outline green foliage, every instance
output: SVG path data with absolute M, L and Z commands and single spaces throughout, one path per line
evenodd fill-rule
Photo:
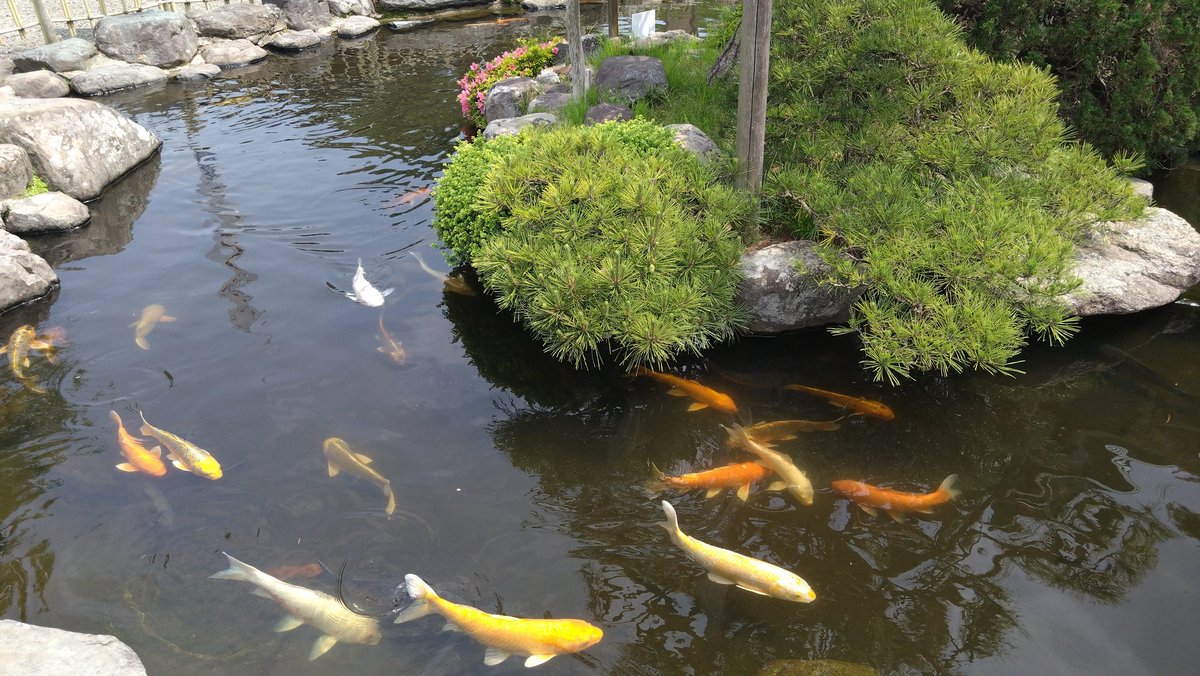
M 1200 3 L 1192 0 L 968 0 L 939 0 L 940 6 L 964 24 L 970 43 L 999 60 L 1017 59 L 1050 69 L 1060 82 L 1062 113 L 1085 139 L 1107 156 L 1125 151 L 1168 162 L 1180 161 L 1188 152 L 1200 149 L 1197 137 L 1200 126 Z
M 823 259 L 833 267 L 831 282 L 867 288 L 844 332 L 856 333 L 863 341 L 864 362 L 878 378 L 895 382 L 915 369 L 945 373 L 970 368 L 1009 373 L 1029 333 L 1058 343 L 1077 329 L 1058 297 L 1078 284 L 1071 274 L 1074 245 L 1097 221 L 1137 215 L 1146 205 L 1092 148 L 1067 142 L 1070 136 L 1057 116 L 1053 78 L 1033 66 L 996 63 L 964 46 L 958 29 L 931 4 L 906 0 L 781 0 L 775 4 L 766 149 L 768 217 L 795 235 L 819 239 Z M 1124 170 L 1137 164 L 1122 156 Z
M 34 174 L 22 197 L 30 197 L 48 192 L 49 190 L 48 186 L 42 178 Z
M 750 219 L 752 208 L 749 197 L 717 182 L 714 171 L 674 143 L 670 133 L 647 120 L 533 131 L 496 158 L 474 203 L 488 218 L 500 221 L 500 233 L 483 242 L 471 260 L 500 306 L 514 312 L 556 358 L 581 366 L 599 364 L 607 354 L 626 366 L 659 365 L 682 352 L 695 352 L 732 335 L 740 317 L 734 303 L 741 245 L 733 227 Z
M 433 226 L 443 245 L 449 249 L 454 263 L 470 262 L 484 243 L 500 231 L 500 220 L 497 216 L 480 211 L 476 206 L 481 186 L 498 158 L 524 142 L 527 137 L 522 136 L 501 136 L 489 141 L 477 136 L 473 142 L 464 141 L 459 144 L 433 193 L 434 209 Z

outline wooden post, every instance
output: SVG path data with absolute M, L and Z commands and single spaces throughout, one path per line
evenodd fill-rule
M 618 28 L 619 22 L 619 0 L 608 0 L 608 37 L 615 38 L 619 36 L 619 32 Z
M 52 28 L 52 25 L 44 7 L 42 0 L 32 0 L 34 11 L 46 43 L 50 44 L 58 41 L 57 35 Z
M 772 0 L 743 0 L 743 10 L 740 32 L 740 52 L 739 89 L 735 151 L 739 167 L 739 172 L 735 182 L 737 186 L 757 193 L 761 190 L 762 182 L 769 61 Z
M 568 0 L 566 16 L 569 60 L 572 85 L 571 100 L 578 101 L 583 99 L 588 85 L 585 58 L 583 51 L 579 0 Z

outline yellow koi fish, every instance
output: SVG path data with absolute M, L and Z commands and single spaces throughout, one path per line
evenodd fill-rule
M 779 440 L 789 440 L 797 438 L 797 432 L 828 431 L 834 431 L 840 428 L 840 423 L 835 421 L 781 420 L 779 421 L 763 422 L 745 428 L 747 435 L 755 441 L 764 444 Z
M 172 460 L 172 464 L 179 470 L 194 473 L 211 480 L 216 480 L 222 478 L 222 470 L 218 462 L 210 453 L 190 442 L 178 436 L 149 424 L 146 420 L 143 413 L 139 411 L 143 424 L 141 428 L 141 434 L 153 437 L 162 443 L 167 449 L 167 457 Z
M 739 447 L 758 457 L 764 465 L 771 468 L 782 480 L 770 484 L 766 489 L 772 491 L 785 490 L 794 496 L 804 505 L 809 506 L 813 504 L 814 490 L 813 485 L 804 472 L 797 467 L 787 456 L 751 439 L 745 429 L 735 423 L 731 428 L 722 426 L 729 433 L 729 442 L 732 447 Z
M 602 630 L 585 621 L 576 619 L 527 619 L 487 613 L 472 607 L 447 601 L 436 594 L 432 588 L 416 575 L 408 574 L 405 578 L 405 588 L 415 601 L 397 616 L 395 623 L 404 623 L 436 612 L 447 619 L 446 628 L 464 632 L 487 647 L 483 663 L 490 666 L 500 664 L 512 655 L 528 655 L 524 667 L 535 667 L 558 655 L 579 652 L 599 642 L 603 635 Z
M 148 350 L 149 348 L 146 338 L 160 322 L 173 322 L 177 319 L 166 314 L 165 307 L 160 304 L 152 304 L 146 306 L 143 310 L 140 318 L 129 326 L 135 329 L 135 342 L 142 350 Z
M 379 320 L 379 326 L 380 332 L 377 336 L 382 345 L 376 349 L 385 355 L 398 366 L 402 366 L 405 362 L 406 358 L 406 352 L 401 342 L 396 339 L 384 328 L 382 311 Z
M 668 520 L 657 524 L 667 531 L 673 543 L 683 550 L 687 556 L 706 570 L 709 579 L 717 584 L 733 585 L 750 592 L 783 600 L 805 603 L 813 602 L 817 597 L 807 582 L 802 578 L 776 565 L 702 542 L 683 533 L 679 527 L 677 515 L 671 503 L 664 500 L 661 504 Z
M 119 445 L 124 456 L 128 462 L 116 465 L 116 469 L 126 472 L 140 472 L 156 476 L 164 476 L 167 470 L 161 459 L 161 446 L 156 446 L 152 449 L 146 449 L 139 439 L 129 434 L 125 428 L 119 415 L 114 411 L 110 411 L 110 416 L 118 426 L 117 432 Z
M 721 412 L 737 414 L 738 410 L 734 401 L 727 395 L 694 381 L 678 377 L 670 374 L 657 372 L 643 367 L 638 367 L 636 375 L 649 377 L 672 386 L 668 393 L 674 396 L 686 396 L 693 399 L 694 403 L 689 406 L 688 411 L 695 411 L 710 407 Z
M 255 586 L 254 594 L 272 599 L 288 612 L 275 627 L 275 631 L 282 632 L 294 629 L 304 624 L 309 624 L 323 633 L 314 643 L 308 659 L 312 661 L 324 654 L 338 642 L 374 645 L 379 643 L 382 637 L 377 619 L 357 614 L 345 607 L 340 600 L 328 594 L 285 582 L 225 554 L 229 563 L 229 568 L 211 575 L 212 579 L 228 579 L 249 582 Z
M 460 276 L 456 275 L 450 275 L 439 272 L 427 265 L 417 252 L 413 251 L 408 251 L 418 262 L 421 268 L 428 274 L 434 278 L 442 281 L 444 289 L 453 293 L 466 296 L 476 296 L 477 292 L 470 285 L 467 281 Z
M 53 364 L 53 344 L 45 340 L 38 339 L 35 328 L 31 325 L 23 325 L 16 329 L 10 336 L 8 343 L 0 349 L 0 354 L 8 353 L 10 366 L 16 378 L 26 387 L 32 391 L 44 394 L 47 390 L 37 385 L 33 378 L 26 373 L 24 369 L 31 367 L 30 353 L 34 350 L 43 351 L 46 359 Z
M 352 451 L 343 439 L 331 437 L 324 441 L 323 451 L 327 460 L 328 474 L 332 478 L 342 471 L 366 480 L 379 486 L 387 499 L 385 513 L 389 515 L 393 514 L 396 503 L 390 480 L 384 477 L 370 467 L 369 463 L 373 462 L 372 458 Z

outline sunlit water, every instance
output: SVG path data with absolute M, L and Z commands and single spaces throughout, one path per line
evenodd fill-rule
M 886 673 L 1181 673 L 1200 655 L 1193 633 L 1200 550 L 1200 309 L 1182 303 L 1132 317 L 1089 321 L 1067 348 L 1028 350 L 1024 377 L 923 377 L 896 389 L 874 385 L 858 366 L 854 342 L 818 331 L 786 338 L 742 340 L 680 370 L 734 396 L 746 422 L 785 418 L 834 419 L 842 414 L 817 398 L 777 389 L 793 381 L 884 400 L 897 411 L 897 420 L 848 419 L 839 430 L 781 443 L 819 486 L 814 506 L 806 509 L 777 493 L 756 492 L 745 505 L 732 496 L 672 495 L 686 533 L 784 566 L 806 577 L 819 596 L 812 605 L 793 605 L 713 584 L 654 525 L 662 513 L 643 487 L 651 462 L 677 472 L 742 458 L 722 445 L 722 413 L 692 412 L 655 382 L 609 372 L 578 374 L 554 362 L 488 300 L 449 295 L 405 253 L 414 249 L 439 268 L 427 200 L 400 198 L 433 182 L 460 132 L 454 81 L 467 66 L 553 19 L 500 28 L 450 24 L 409 34 L 387 33 L 238 71 L 212 83 L 111 97 L 108 101 L 162 137 L 164 151 L 105 196 L 90 227 L 33 243 L 62 277 L 57 297 L 0 317 L 0 335 L 24 323 L 64 327 L 70 340 L 54 366 L 36 358 L 32 371 L 51 393 L 28 392 L 3 366 L 0 399 L 0 616 L 79 631 L 114 634 L 134 647 L 153 674 L 522 673 L 519 659 L 485 668 L 482 647 L 431 618 L 396 627 L 387 614 L 407 600 L 396 586 L 415 572 L 448 597 L 497 613 L 583 618 L 605 629 L 605 640 L 580 656 L 553 659 L 539 673 L 752 673 L 771 659 L 825 657 L 869 664 Z M 384 617 L 384 640 L 377 646 L 338 645 L 314 663 L 306 661 L 316 630 L 271 631 L 282 610 L 237 582 L 207 579 L 225 566 L 222 550 L 263 569 L 321 561 L 332 571 L 298 583 L 342 594 L 354 608 Z M 215 483 L 174 470 L 161 479 L 121 473 L 110 408 L 135 429 L 136 413 L 209 449 L 226 468 Z M 902 524 L 866 515 L 827 488 L 832 479 L 851 478 L 912 490 L 930 490 L 951 472 L 961 475 L 962 499 Z M 399 508 L 389 520 L 378 489 L 346 475 L 329 478 L 320 445 L 326 437 L 340 436 L 394 483 Z M 401 368 L 376 351 L 379 313 L 343 298 L 359 256 L 379 287 L 395 286 L 382 318 L 408 352 Z M 140 351 L 129 326 L 150 303 L 162 303 L 179 321 L 158 326 Z M 1178 172 L 1164 202 L 1195 222 L 1197 182 Z

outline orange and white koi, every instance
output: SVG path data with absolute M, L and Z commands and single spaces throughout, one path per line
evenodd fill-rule
M 658 372 L 639 366 L 635 374 L 649 377 L 672 386 L 668 393 L 674 396 L 686 396 L 693 399 L 694 403 L 689 406 L 688 411 L 695 411 L 710 407 L 721 412 L 737 414 L 738 409 L 732 398 L 725 394 L 694 381 L 678 377 L 670 374 Z
M 651 466 L 657 477 L 656 481 L 651 482 L 651 488 L 655 489 L 664 486 L 687 491 L 701 488 L 706 489 L 705 498 L 712 498 L 725 489 L 737 487 L 737 495 L 743 502 L 748 499 L 750 484 L 764 478 L 772 472 L 769 468 L 755 462 L 744 462 L 722 466 L 699 472 L 687 473 L 677 476 L 669 476 L 663 473 L 651 462 Z
M 905 492 L 884 488 L 853 480 L 843 480 L 833 481 L 831 485 L 834 490 L 852 500 L 865 512 L 873 516 L 881 509 L 898 522 L 902 522 L 904 513 L 908 512 L 931 513 L 933 507 L 943 504 L 958 497 L 961 492 L 953 485 L 957 482 L 958 476 L 953 474 L 946 478 L 934 492 L 926 494 Z
M 116 469 L 125 472 L 140 472 L 155 476 L 162 476 L 166 474 L 166 468 L 161 459 L 162 451 L 160 445 L 148 450 L 144 445 L 141 440 L 128 433 L 117 411 L 110 411 L 110 417 L 118 426 L 117 435 L 120 448 L 122 453 L 128 462 L 116 465 Z
M 861 397 L 841 394 L 799 384 L 788 384 L 783 389 L 803 392 L 824 398 L 832 405 L 847 409 L 855 412 L 887 420 L 893 420 L 895 415 L 892 409 L 883 403 Z
M 416 575 L 408 573 L 405 577 L 406 591 L 415 600 L 397 616 L 395 623 L 399 624 L 436 612 L 447 619 L 446 629 L 462 631 L 486 646 L 484 663 L 490 666 L 500 664 L 513 655 L 528 655 L 524 667 L 535 667 L 558 655 L 579 652 L 599 642 L 603 635 L 602 630 L 585 621 L 576 619 L 529 619 L 490 614 L 472 607 L 447 601 L 436 594 L 432 588 Z

